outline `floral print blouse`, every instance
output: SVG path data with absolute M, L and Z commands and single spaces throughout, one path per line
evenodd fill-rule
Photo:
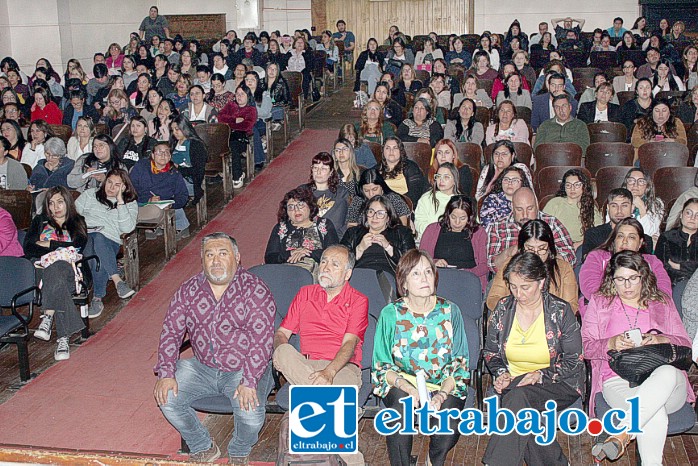
M 501 219 L 508 217 L 512 211 L 512 205 L 511 200 L 507 199 L 505 193 L 500 191 L 499 193 L 492 193 L 486 196 L 482 204 L 480 212 L 480 222 L 483 227 L 487 228 L 492 224 Z
M 468 369 L 468 347 L 461 312 L 457 305 L 437 296 L 434 309 L 425 316 L 418 316 L 409 311 L 403 299 L 389 304 L 382 310 L 377 326 L 374 344 L 372 378 L 375 387 L 374 393 L 381 397 L 385 397 L 391 388 L 386 379 L 387 372 L 392 371 L 412 376 L 422 369 L 426 374 L 427 384 L 441 385 L 448 377 L 453 377 L 457 385 L 452 395 L 462 399 L 466 398 L 468 381 L 470 377 Z
M 271 233 L 267 246 L 265 254 L 265 263 L 269 264 L 274 263 L 286 263 L 294 249 L 304 248 L 310 251 L 312 259 L 319 264 L 324 249 L 339 242 L 336 231 L 331 221 L 323 218 L 319 218 L 314 221 L 312 225 L 306 228 L 298 227 L 293 226 L 290 221 L 284 221 L 276 224 Z

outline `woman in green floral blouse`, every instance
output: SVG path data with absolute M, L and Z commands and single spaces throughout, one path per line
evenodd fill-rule
M 467 383 L 469 379 L 467 342 L 461 312 L 457 305 L 435 295 L 438 274 L 432 258 L 424 251 L 412 249 L 400 259 L 397 269 L 397 289 L 402 298 L 388 305 L 382 310 L 376 331 L 374 346 L 372 376 L 376 394 L 382 398 L 386 407 L 400 410 L 399 399 L 411 395 L 415 400 L 415 408 L 419 405 L 419 397 L 416 385 L 416 372 L 424 371 L 428 389 L 431 393 L 431 405 L 434 410 L 447 409 L 463 410 L 467 393 Z M 453 434 L 432 436 L 429 448 L 429 457 L 432 465 L 442 465 L 448 453 L 456 444 L 459 438 L 458 421 L 451 418 L 450 424 Z M 413 436 L 396 433 L 387 437 L 388 451 L 391 465 L 409 466 Z

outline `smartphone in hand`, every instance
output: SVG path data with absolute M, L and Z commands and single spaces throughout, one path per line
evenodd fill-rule
M 642 340 L 643 338 L 640 329 L 636 328 L 625 332 L 625 337 L 633 342 L 634 346 L 637 347 L 641 346 Z

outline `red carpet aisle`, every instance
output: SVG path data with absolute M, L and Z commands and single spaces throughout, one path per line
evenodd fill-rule
M 53 366 L 17 393 L 12 399 L 0 406 L 0 417 L 3 421 L 0 444 L 16 444 L 59 448 L 171 455 L 179 448 L 179 435 L 165 420 L 153 400 L 152 391 L 156 379 L 152 372 L 157 356 L 157 346 L 163 318 L 172 294 L 183 281 L 200 270 L 200 239 L 205 234 L 216 231 L 229 232 L 239 241 L 243 265 L 249 266 L 261 263 L 268 236 L 275 222 L 278 203 L 286 192 L 308 179 L 311 159 L 317 152 L 330 149 L 337 131 L 306 130 L 248 187 L 238 196 L 184 249 L 172 260 L 154 280 L 139 292 L 112 322 L 71 355 L 71 360 Z

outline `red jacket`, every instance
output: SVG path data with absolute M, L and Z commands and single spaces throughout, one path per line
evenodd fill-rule
M 236 101 L 233 100 L 225 105 L 218 113 L 218 122 L 228 124 L 232 131 L 239 131 L 244 132 L 250 136 L 253 132 L 253 128 L 257 120 L 257 110 L 254 105 L 250 105 L 240 108 Z M 236 123 L 236 118 L 243 118 L 242 123 Z
M 49 124 L 62 124 L 63 114 L 56 104 L 52 100 L 41 110 L 36 104 L 32 105 L 31 116 L 31 121 L 33 121 L 41 119 L 45 121 Z

